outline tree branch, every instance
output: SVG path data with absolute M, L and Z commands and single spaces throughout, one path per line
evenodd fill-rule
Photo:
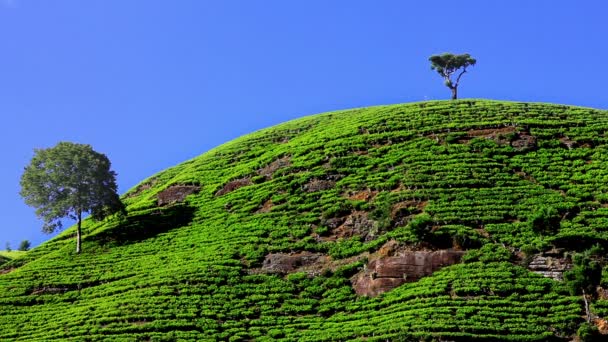
M 463 68 L 463 70 L 458 76 L 456 80 L 455 86 L 457 87 L 459 83 L 461 77 L 465 72 L 466 74 L 466 68 L 467 67 Z

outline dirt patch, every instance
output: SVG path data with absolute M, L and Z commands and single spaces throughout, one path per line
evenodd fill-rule
M 607 300 L 608 300 L 608 290 L 598 286 L 596 290 L 598 299 Z
M 599 333 L 603 335 L 608 335 L 608 321 L 602 318 L 596 318 L 595 320 L 594 318 L 594 323 L 598 328 Z
M 17 268 L 9 268 L 5 269 L 0 269 L 0 275 L 9 273 L 16 269 Z
M 526 151 L 534 149 L 537 147 L 537 139 L 528 132 L 520 132 L 515 139 L 511 141 L 510 145 L 516 150 L 521 152 L 522 151 Z
M 299 272 L 303 272 L 310 276 L 318 276 L 327 271 L 334 271 L 341 267 L 355 263 L 368 257 L 370 253 L 366 252 L 359 255 L 344 259 L 334 260 L 329 256 L 319 253 L 314 253 L 305 251 L 294 253 L 272 253 L 267 255 L 261 268 L 257 268 L 249 270 L 249 274 L 277 274 L 284 275 Z
M 29 294 L 32 295 L 53 294 L 59 294 L 64 293 L 70 290 L 69 288 L 65 287 L 44 287 L 40 288 L 36 288 Z
M 348 195 L 344 196 L 350 200 L 364 201 L 368 202 L 374 198 L 378 193 L 378 191 L 364 190 Z
M 273 206 L 272 200 L 270 199 L 269 199 L 255 212 L 258 213 L 265 213 L 270 212 Z
M 158 183 L 158 179 L 154 178 L 148 181 L 141 184 L 133 191 L 125 197 L 130 198 L 138 196 L 145 191 L 148 190 Z
M 311 179 L 308 183 L 303 186 L 303 190 L 307 192 L 314 192 L 331 189 L 335 187 L 336 182 L 333 180 Z
M 251 179 L 252 178 L 246 177 L 244 178 L 236 179 L 226 183 L 222 189 L 218 190 L 215 194 L 215 196 L 221 196 L 244 186 L 250 185 L 252 184 Z
M 162 191 L 157 194 L 157 200 L 158 206 L 163 206 L 181 202 L 183 202 L 187 196 L 196 193 L 200 192 L 200 186 L 194 185 L 185 185 L 173 185 Z
M 568 148 L 569 149 L 571 149 L 578 146 L 578 144 L 576 141 L 572 140 L 565 136 L 564 136 L 559 139 L 561 145 Z
M 296 272 L 302 269 L 314 267 L 314 266 L 326 263 L 329 257 L 321 253 L 303 252 L 299 252 L 297 253 L 276 253 L 268 254 L 262 264 L 261 271 L 265 273 L 286 274 Z
M 368 218 L 368 213 L 363 211 L 355 211 L 344 219 L 341 225 L 334 229 L 329 240 L 346 239 L 356 236 L 361 236 L 366 241 L 371 241 L 376 237 L 378 228 L 376 222 Z
M 273 174 L 278 170 L 282 168 L 287 167 L 291 165 L 291 157 L 287 156 L 285 156 L 274 161 L 262 168 L 257 171 L 258 174 L 267 178 L 268 179 L 272 179 Z
M 472 129 L 467 132 L 467 136 L 472 138 L 477 137 L 482 137 L 494 140 L 498 140 L 505 139 L 505 137 L 511 134 L 517 133 L 517 128 L 514 126 L 508 126 L 500 128 L 480 129 Z
M 409 222 L 412 217 L 422 212 L 426 206 L 428 202 L 426 201 L 420 201 L 411 200 L 407 201 L 399 202 L 392 206 L 391 213 L 391 217 L 394 226 L 404 226 Z
M 410 251 L 400 249 L 398 244 L 394 241 L 390 241 L 377 252 L 371 256 L 369 261 L 363 270 L 351 278 L 353 288 L 358 295 L 363 296 L 375 296 L 390 290 L 407 282 L 414 282 L 423 277 L 427 276 L 444 267 L 459 263 L 465 252 L 452 250 L 426 251 Z

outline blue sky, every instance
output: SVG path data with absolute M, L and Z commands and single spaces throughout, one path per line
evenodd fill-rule
M 41 223 L 18 195 L 20 175 L 32 156 L 34 148 L 53 147 L 59 140 L 86 143 L 111 158 L 121 193 L 154 173 L 198 155 L 215 146 L 249 132 L 308 114 L 345 108 L 449 98 L 449 91 L 435 72 L 430 70 L 428 56 L 442 52 L 469 53 L 479 61 L 462 80 L 459 97 L 560 103 L 608 109 L 606 58 L 608 53 L 605 1 L 422 1 L 372 0 L 241 1 L 221 0 L 211 1 L 37 0 L 0 0 L 0 115 L 1 121 L 0 216 L 0 250 L 8 242 L 15 248 L 21 240 L 28 239 L 36 245 L 51 237 L 40 232 Z

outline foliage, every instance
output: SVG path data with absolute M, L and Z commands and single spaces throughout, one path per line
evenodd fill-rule
M 431 63 L 431 68 L 439 73 L 440 76 L 444 78 L 445 85 L 452 90 L 452 98 L 454 101 L 457 97 L 457 91 L 462 75 L 467 72 L 467 67 L 476 65 L 476 59 L 472 58 L 469 54 L 460 54 L 444 53 L 439 55 L 433 55 L 428 59 Z M 453 76 L 457 71 L 461 70 L 458 74 L 454 80 Z
M 564 278 L 571 294 L 573 295 L 583 293 L 583 291 L 588 294 L 594 293 L 595 289 L 600 283 L 602 276 L 602 269 L 601 260 L 599 256 L 603 254 L 601 247 L 596 246 L 582 253 L 577 253 L 573 259 L 573 268 L 564 274 Z
M 78 221 L 79 228 L 83 213 L 91 212 L 94 218 L 99 219 L 123 209 L 122 204 L 117 194 L 116 173 L 110 170 L 110 161 L 106 156 L 93 150 L 90 145 L 78 144 L 67 142 L 60 142 L 54 148 L 37 149 L 30 163 L 25 169 L 21 179 L 21 195 L 27 204 L 36 208 L 36 215 L 44 221 L 42 230 L 47 233 L 51 233 L 62 227 L 61 219 L 68 217 Z M 80 231 L 78 230 L 77 252 L 80 253 Z
M 433 225 L 432 217 L 428 213 L 424 213 L 417 216 L 410 222 L 409 227 L 410 229 L 417 238 L 422 241 L 427 240 L 431 236 L 432 232 L 432 223 Z
M 580 295 L 571 296 L 566 285 L 528 271 L 515 256 L 517 251 L 545 251 L 558 244 L 569 253 L 608 242 L 608 136 L 608 112 L 560 105 L 472 100 L 457 100 L 362 108 L 307 117 L 247 135 L 148 178 L 121 197 L 128 210 L 124 217 L 111 216 L 101 222 L 86 218 L 82 223 L 84 253 L 73 258 L 71 241 L 77 227 L 69 228 L 49 241 L 0 266 L 0 340 L 186 340 L 383 341 L 390 340 L 525 341 L 567 340 L 575 335 L 585 310 Z M 367 265 L 369 254 L 379 253 L 391 239 L 408 248 L 459 248 L 467 250 L 462 263 L 444 268 L 416 282 L 407 283 L 375 298 L 357 297 L 350 279 Z M 261 269 L 268 254 L 298 255 L 305 252 L 326 257 L 331 267 L 299 267 L 292 275 L 272 274 Z M 158 206 L 158 193 L 178 184 L 198 184 L 202 189 L 174 206 Z M 558 229 L 538 234 L 529 220 L 543 206 L 554 208 L 560 214 Z M 282 158 L 290 161 L 267 176 L 258 172 Z M 215 195 L 233 180 L 255 179 L 220 195 Z M 608 314 L 608 303 L 599 300 L 591 305 L 594 313 Z M 521 148 L 523 131 L 536 139 L 535 148 Z M 429 238 L 421 242 L 413 232 L 416 226 Z
M 550 206 L 543 205 L 533 213 L 529 220 L 532 228 L 535 232 L 543 234 L 551 234 L 556 232 L 559 228 L 561 218 L 558 211 L 554 208 Z
M 586 322 L 581 325 L 577 331 L 577 335 L 580 339 L 581 342 L 595 342 L 595 341 L 599 342 L 604 340 L 604 338 L 599 332 L 598 328 L 594 325 Z
M 22 242 L 21 240 L 18 250 L 21 251 L 28 251 L 30 249 L 31 245 L 30 241 L 28 240 L 23 240 Z

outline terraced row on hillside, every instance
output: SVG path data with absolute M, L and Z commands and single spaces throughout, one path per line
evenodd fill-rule
M 597 245 L 608 248 L 608 111 L 556 105 L 475 100 L 457 100 L 362 108 L 306 117 L 250 134 L 225 144 L 198 157 L 150 177 L 123 196 L 129 215 L 97 222 L 86 220 L 82 255 L 75 255 L 71 229 L 18 259 L 0 266 L 0 340 L 23 341 L 56 339 L 148 341 L 183 340 L 366 340 L 496 340 L 533 341 L 569 339 L 586 319 L 583 296 L 571 295 L 564 283 L 533 273 L 525 267 L 535 258 L 550 255 L 567 264 L 573 254 Z M 398 270 L 384 277 L 376 267 L 398 257 L 430 255 L 443 250 L 458 256 L 456 265 L 420 266 L 414 277 Z M 597 294 L 590 309 L 599 323 L 608 313 L 608 300 Z M 557 223 L 536 225 L 540 211 L 558 217 Z

